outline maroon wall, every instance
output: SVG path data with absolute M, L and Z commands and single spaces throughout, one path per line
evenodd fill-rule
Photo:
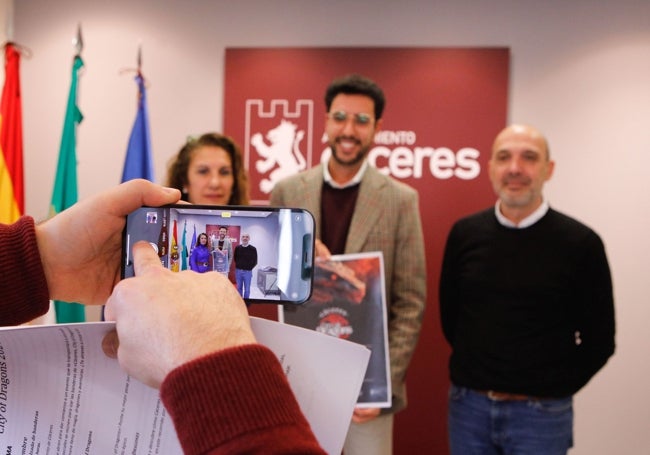
M 509 61 L 509 50 L 505 48 L 258 48 L 253 49 L 227 49 L 226 56 L 224 131 L 242 146 L 251 180 L 253 204 L 265 204 L 274 178 L 299 169 L 300 165 L 286 144 L 273 143 L 268 137 L 264 138 L 265 147 L 259 147 L 260 133 L 262 137 L 285 121 L 301 136 L 295 145 L 308 167 L 318 163 L 326 147 L 322 139 L 325 109 L 323 98 L 325 88 L 335 77 L 354 72 L 373 78 L 384 90 L 387 100 L 382 131 L 369 155 L 372 164 L 418 190 L 427 253 L 428 295 L 423 331 L 407 377 L 409 408 L 397 415 L 395 431 L 395 454 L 447 453 L 446 416 L 446 398 L 448 383 L 447 364 L 449 349 L 442 335 L 439 322 L 437 293 L 440 264 L 446 236 L 453 222 L 460 217 L 491 205 L 495 199 L 487 178 L 487 163 L 493 138 L 505 125 L 507 116 Z M 258 306 L 251 309 L 253 315 L 276 319 L 277 308 Z M 258 168 L 257 162 L 265 160 L 268 169 Z

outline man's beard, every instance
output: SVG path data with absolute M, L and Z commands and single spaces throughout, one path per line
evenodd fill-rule
M 506 207 L 517 208 L 526 207 L 532 203 L 536 198 L 536 194 L 534 191 L 530 190 L 520 194 L 514 195 L 509 194 L 506 190 L 498 191 L 499 198 Z
M 337 140 L 335 139 L 329 143 L 332 158 L 339 164 L 345 166 L 354 166 L 363 161 L 365 158 L 370 148 L 370 145 L 365 146 L 361 146 L 359 141 L 355 139 L 355 140 L 361 147 L 359 151 L 355 157 L 348 161 L 342 160 L 337 154 Z
M 517 208 L 525 207 L 532 203 L 537 198 L 537 192 L 531 184 L 531 179 L 523 176 L 509 176 L 499 183 L 493 183 L 493 187 L 503 204 L 508 207 Z M 527 186 L 526 190 L 513 194 L 508 191 L 508 185 L 513 182 Z

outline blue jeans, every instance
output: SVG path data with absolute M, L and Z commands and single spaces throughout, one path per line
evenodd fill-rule
M 248 270 L 238 269 L 236 267 L 235 272 L 237 288 L 239 293 L 244 299 L 248 299 L 250 296 L 250 288 L 252 277 L 252 271 Z
M 450 450 L 450 455 L 565 455 L 573 443 L 573 418 L 572 397 L 557 399 L 533 399 L 518 401 L 498 401 L 467 388 L 452 385 L 449 394 L 449 413 L 448 417 Z

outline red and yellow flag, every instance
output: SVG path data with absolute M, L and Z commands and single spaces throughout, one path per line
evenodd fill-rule
M 179 272 L 179 261 L 180 257 L 178 244 L 177 237 L 177 220 L 173 220 L 173 226 L 171 244 L 171 267 L 170 267 L 173 272 Z
M 22 135 L 22 117 L 19 75 L 20 52 L 10 43 L 6 43 L 5 48 L 5 81 L 0 106 L 0 223 L 10 224 L 16 221 L 24 212 L 23 150 Z

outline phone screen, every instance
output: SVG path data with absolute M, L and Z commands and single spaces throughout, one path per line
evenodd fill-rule
M 221 273 L 229 279 L 248 303 L 261 302 L 301 304 L 308 300 L 312 293 L 314 249 L 314 219 L 311 213 L 303 209 L 271 207 L 237 206 L 205 206 L 176 204 L 160 207 L 141 207 L 127 216 L 123 237 L 122 279 L 134 276 L 134 268 L 132 260 L 132 245 L 138 241 L 148 241 L 157 252 L 163 265 L 174 272 L 189 270 L 199 273 L 212 272 Z

